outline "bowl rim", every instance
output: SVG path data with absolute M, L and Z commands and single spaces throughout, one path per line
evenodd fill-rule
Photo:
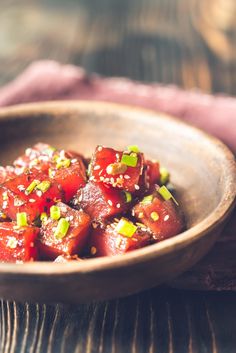
M 96 111 L 105 112 L 127 112 L 148 115 L 148 119 L 153 120 L 158 117 L 178 124 L 199 134 L 217 147 L 217 151 L 224 156 L 228 173 L 226 182 L 224 179 L 224 196 L 220 201 L 216 208 L 205 218 L 193 227 L 173 237 L 152 245 L 128 253 L 124 255 L 119 255 L 112 257 L 103 257 L 91 259 L 82 262 L 58 263 L 42 261 L 31 262 L 22 264 L 8 263 L 0 263 L 0 275 L 14 275 L 18 274 L 29 276 L 33 275 L 35 276 L 39 275 L 45 277 L 53 275 L 58 276 L 62 274 L 82 274 L 92 272 L 97 272 L 130 266 L 160 257 L 177 250 L 185 247 L 189 244 L 205 236 L 219 224 L 223 223 L 233 209 L 236 202 L 236 167 L 235 158 L 233 154 L 227 146 L 223 142 L 198 128 L 177 118 L 164 113 L 134 106 L 98 101 L 73 100 L 55 101 L 19 104 L 13 106 L 0 108 L 0 121 L 8 121 L 17 117 L 17 119 L 23 118 L 32 119 L 39 113 L 49 113 L 55 116 L 58 112 L 63 113 L 75 110 L 84 112 L 96 108 Z

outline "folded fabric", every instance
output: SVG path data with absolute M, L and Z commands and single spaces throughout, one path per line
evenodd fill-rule
M 156 84 L 145 84 L 122 78 L 104 78 L 94 74 L 88 75 L 83 69 L 69 65 L 61 65 L 52 61 L 40 61 L 34 63 L 13 81 L 4 87 L 0 88 L 0 106 L 7 106 L 20 103 L 54 100 L 77 99 L 106 101 L 139 106 L 170 114 L 197 126 L 221 139 L 236 153 L 236 98 L 221 96 L 212 96 L 196 91 L 187 92 L 174 86 L 164 86 Z M 236 211 L 230 221 L 219 241 L 207 256 L 192 269 L 174 281 L 172 285 L 197 289 L 220 290 L 236 290 L 236 264 L 235 260 L 236 240 Z
M 83 69 L 69 65 L 61 65 L 52 61 L 40 61 L 33 64 L 27 69 L 17 78 L 6 86 L 0 89 L 0 106 L 3 106 L 26 102 L 55 100 L 62 99 L 79 99 L 108 101 L 144 107 L 173 115 L 191 123 L 220 138 L 232 149 L 236 152 L 236 99 L 224 96 L 218 96 L 216 97 L 195 91 L 186 92 L 174 86 L 165 86 L 154 84 L 144 84 L 126 79 L 122 78 L 102 78 L 95 74 L 87 75 Z

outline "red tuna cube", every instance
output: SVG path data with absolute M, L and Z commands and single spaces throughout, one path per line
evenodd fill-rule
M 145 227 L 141 227 L 122 217 L 121 220 L 111 223 L 104 228 L 96 227 L 98 228 L 93 229 L 90 240 L 89 245 L 90 254 L 94 256 L 112 256 L 126 253 L 132 250 L 138 249 L 150 244 L 151 242 L 151 234 Z M 130 227 L 130 231 L 129 236 L 125 236 L 122 230 L 122 226 L 123 225 L 119 226 L 122 221 L 124 225 L 123 228 Z
M 21 227 L 17 227 L 15 222 L 6 222 L 4 223 L 0 223 L 0 262 L 21 262 L 32 261 L 37 260 L 37 250 L 35 246 L 35 241 L 39 233 L 39 228 L 34 227 L 30 226 Z
M 159 241 L 176 235 L 182 231 L 184 227 L 183 218 L 178 206 L 176 205 L 175 200 L 167 189 L 164 185 L 163 187 L 159 189 L 161 193 L 166 197 L 164 198 L 157 190 L 152 194 L 147 196 L 133 208 L 133 215 L 141 222 L 145 225 L 153 232 L 154 236 L 153 236 L 156 241 Z
M 82 208 L 85 212 L 89 214 L 93 220 L 102 220 L 114 215 L 121 213 L 127 210 L 130 204 L 129 200 L 126 195 L 129 195 L 131 200 L 131 195 L 122 191 L 118 189 L 113 188 L 108 185 L 101 183 L 88 182 L 85 187 L 80 189 L 75 196 L 72 201 L 72 205 L 77 209 Z
M 78 211 L 71 208 L 65 204 L 60 202 L 56 204 L 57 212 L 59 212 L 58 217 L 53 217 L 59 219 L 54 219 L 50 217 L 42 221 L 42 226 L 40 232 L 40 236 L 38 242 L 38 247 L 41 258 L 54 260 L 61 255 L 72 255 L 79 254 L 83 251 L 85 246 L 88 239 L 90 227 L 90 217 L 84 211 L 80 210 Z
M 114 187 L 123 189 L 130 192 L 134 192 L 140 188 L 139 183 L 143 168 L 143 154 L 138 152 L 127 151 L 123 152 L 114 150 L 115 149 L 99 146 L 96 149 L 91 161 L 90 172 L 90 181 L 101 182 L 112 185 Z
M 145 179 L 146 189 L 149 190 L 153 190 L 156 183 L 157 184 L 158 184 L 160 179 L 160 166 L 158 162 L 150 161 L 151 160 L 146 160 L 145 163 Z
M 65 152 L 65 159 L 60 159 L 56 164 L 51 166 L 49 170 L 49 174 L 50 178 L 60 184 L 64 193 L 65 201 L 68 203 L 78 190 L 86 184 L 86 170 L 82 158 L 77 154 L 70 152 Z
M 25 169 L 30 168 L 35 168 L 41 171 L 47 172 L 50 166 L 50 163 L 55 153 L 59 152 L 54 148 L 47 144 L 42 143 L 38 143 L 32 147 L 26 149 L 24 154 L 16 159 L 13 164 L 14 164 L 16 172 L 18 175 L 22 173 Z
M 16 220 L 16 214 L 19 212 L 26 212 L 28 223 L 31 223 L 39 217 L 42 212 L 48 212 L 50 206 L 62 198 L 62 194 L 60 185 L 45 178 L 45 174 L 36 172 L 32 169 L 31 172 L 22 174 L 12 179 L 7 181 L 0 186 L 0 211 L 12 220 Z

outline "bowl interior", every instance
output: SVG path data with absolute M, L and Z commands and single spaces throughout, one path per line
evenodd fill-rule
M 0 145 L 1 149 L 0 164 L 9 164 L 27 147 L 39 141 L 49 143 L 58 147 L 74 149 L 86 155 L 90 156 L 96 145 L 101 144 L 122 149 L 129 144 L 138 144 L 141 150 L 150 158 L 159 160 L 163 166 L 167 167 L 171 173 L 171 180 L 176 188 L 180 203 L 184 210 L 188 229 L 201 221 L 215 209 L 223 196 L 225 184 L 223 181 L 227 176 L 224 157 L 222 153 L 218 153 L 222 146 L 214 143 L 200 131 L 170 118 L 164 116 L 145 111 L 120 107 L 113 105 L 84 103 L 76 104 L 69 103 L 56 105 L 47 105 L 43 108 L 39 105 L 34 109 L 20 109 L 16 112 L 12 111 L 8 119 L 0 119 Z

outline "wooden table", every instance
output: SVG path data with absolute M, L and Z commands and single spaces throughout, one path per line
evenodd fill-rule
M 81 65 L 91 72 L 95 71 L 105 75 L 119 75 L 150 82 L 174 83 L 187 89 L 195 87 L 207 92 L 221 92 L 234 95 L 236 91 L 236 0 L 68 0 L 64 1 L 56 0 L 41 1 L 31 0 L 0 0 L 0 86 L 12 79 L 32 61 L 38 59 L 55 59 L 61 62 Z M 234 353 L 236 349 L 236 294 L 228 292 L 215 293 L 192 292 L 163 288 L 155 289 L 126 298 L 103 303 L 76 306 L 20 304 L 2 301 L 0 311 L 0 345 L 1 353 L 57 353 L 62 352 L 93 353 L 196 353 Z

